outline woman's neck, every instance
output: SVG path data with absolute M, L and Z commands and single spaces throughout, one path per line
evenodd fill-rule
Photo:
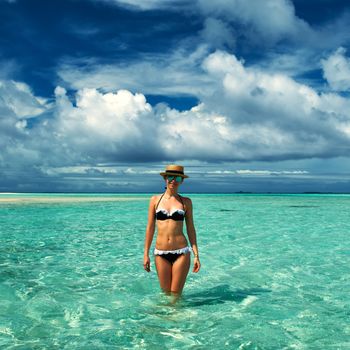
M 178 195 L 177 190 L 174 190 L 167 188 L 165 192 L 165 195 L 169 198 L 170 198 L 177 195 L 177 193 Z

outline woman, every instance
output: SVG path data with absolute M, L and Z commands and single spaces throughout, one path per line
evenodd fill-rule
M 194 255 L 194 263 L 193 272 L 197 273 L 200 268 L 200 264 L 196 239 L 196 233 L 193 222 L 192 205 L 190 198 L 183 197 L 178 194 L 178 190 L 184 179 L 189 177 L 184 172 L 184 167 L 179 165 L 168 165 L 165 172 L 159 173 L 163 177 L 166 183 L 166 191 L 161 195 L 153 196 L 150 200 L 144 250 L 144 269 L 150 273 L 150 261 L 149 252 L 152 242 L 155 230 L 155 225 L 157 222 L 157 233 L 156 246 L 154 251 L 156 268 L 161 288 L 167 293 L 172 293 L 176 295 L 180 295 L 184 286 L 190 266 L 190 252 L 193 251 Z M 188 244 L 185 236 L 183 232 L 183 225 L 184 219 L 186 222 L 186 228 L 191 247 Z

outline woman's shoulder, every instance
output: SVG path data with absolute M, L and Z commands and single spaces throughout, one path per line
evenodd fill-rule
M 186 196 L 181 195 L 181 199 L 183 200 L 186 205 L 191 205 L 192 203 L 191 199 L 188 197 L 184 197 Z
M 154 194 L 156 195 L 152 195 L 150 199 L 151 202 L 155 202 L 160 199 L 160 197 L 163 195 L 159 194 Z

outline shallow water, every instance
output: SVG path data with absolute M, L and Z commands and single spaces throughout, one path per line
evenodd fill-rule
M 171 298 L 160 292 L 153 263 L 151 273 L 147 274 L 142 267 L 143 245 L 149 195 L 101 195 L 87 196 L 91 201 L 80 201 L 70 194 L 70 201 L 27 201 L 0 202 L 0 348 L 13 349 L 208 349 L 350 349 L 349 303 L 350 223 L 349 219 L 350 195 L 192 195 L 202 268 L 199 274 L 190 273 L 181 300 L 174 304 Z M 0 195 L 7 198 L 20 195 Z

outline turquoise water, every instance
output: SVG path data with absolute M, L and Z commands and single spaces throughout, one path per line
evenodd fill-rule
M 0 202 L 0 348 L 9 349 L 258 349 L 350 349 L 350 305 L 349 301 L 350 261 L 350 195 L 192 195 L 202 268 L 198 274 L 189 273 L 182 299 L 174 305 L 171 299 L 160 292 L 153 263 L 151 273 L 147 274 L 142 268 L 143 244 L 149 195 L 36 195 L 36 201 L 29 195 L 0 195 L 0 199 L 7 198 L 23 198 L 22 202 Z

